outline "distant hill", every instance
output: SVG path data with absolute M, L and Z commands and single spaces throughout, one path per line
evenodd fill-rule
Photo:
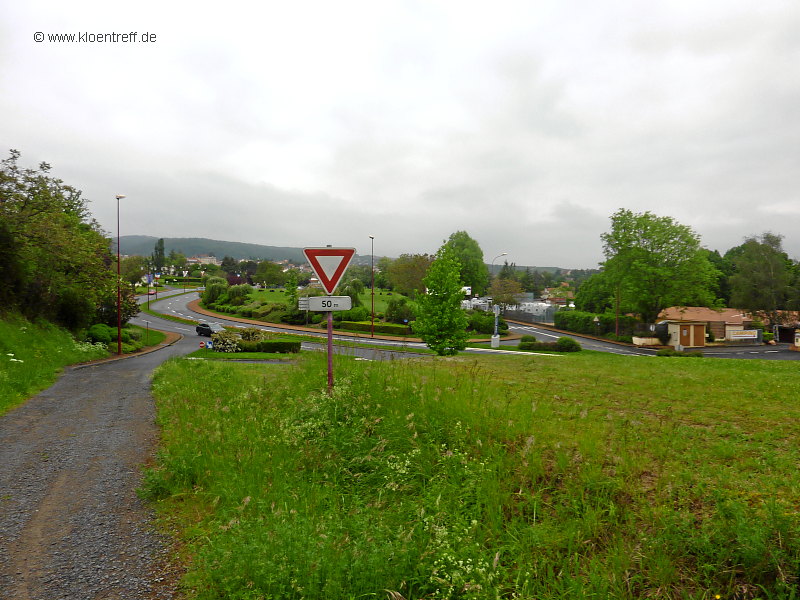
M 307 262 L 300 247 L 281 247 L 246 243 L 215 240 L 204 238 L 164 238 L 165 252 L 167 254 L 174 250 L 188 257 L 205 254 L 214 256 L 221 260 L 226 255 L 238 260 L 268 260 L 275 261 L 288 260 L 296 265 Z M 130 235 L 121 237 L 121 252 L 125 255 L 149 256 L 153 253 L 155 245 L 159 238 L 153 236 Z M 553 272 L 564 269 L 557 267 L 528 267 L 516 265 L 517 271 L 526 269 Z M 356 254 L 353 259 L 353 264 L 370 264 L 370 256 Z M 116 238 L 112 238 L 111 243 L 112 251 L 116 252 Z M 502 265 L 494 264 L 494 273 L 498 273 Z M 380 257 L 376 255 L 373 260 L 377 263 Z M 491 266 L 487 263 L 487 268 Z
M 270 260 L 275 261 L 288 260 L 294 263 L 306 262 L 301 248 L 282 247 L 236 242 L 221 241 L 204 238 L 164 238 L 165 253 L 169 254 L 173 250 L 181 253 L 188 257 L 205 254 L 215 256 L 221 260 L 224 256 L 230 256 L 238 260 Z M 121 252 L 126 255 L 135 255 L 148 256 L 153 253 L 155 245 L 159 238 L 151 236 L 130 235 L 121 237 L 120 244 Z M 112 239 L 112 247 L 116 252 L 116 239 Z

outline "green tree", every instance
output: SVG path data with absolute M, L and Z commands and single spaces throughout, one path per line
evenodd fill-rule
M 286 280 L 286 275 L 283 271 L 282 266 L 271 261 L 264 260 L 258 263 L 258 266 L 255 273 L 252 278 L 254 282 L 264 285 L 280 286 L 284 284 Z
M 361 301 L 360 294 L 364 291 L 365 287 L 362 281 L 356 277 L 339 285 L 335 291 L 336 295 L 348 296 L 351 298 L 353 307 L 358 307 L 363 305 L 363 302 Z
M 465 312 L 461 307 L 463 282 L 460 277 L 461 266 L 451 246 L 444 244 L 439 250 L 423 281 L 428 293 L 420 294 L 418 301 L 417 319 L 413 324 L 413 331 L 422 338 L 427 345 L 439 355 L 453 355 L 466 348 L 467 332 L 467 318 Z
M 29 318 L 42 318 L 57 322 L 73 329 L 82 328 L 96 318 L 96 312 L 106 295 L 117 290 L 116 256 L 111 255 L 108 239 L 104 237 L 99 226 L 90 216 L 80 191 L 49 175 L 50 165 L 42 162 L 36 170 L 18 167 L 19 152 L 11 149 L 10 156 L 0 163 L 0 288 L 0 306 L 19 309 Z
M 121 278 L 132 286 L 134 286 L 140 282 L 148 270 L 147 260 L 141 256 L 128 256 L 121 259 Z
M 711 306 L 715 304 L 715 298 L 711 290 L 716 276 L 716 271 L 701 248 L 699 236 L 689 227 L 679 223 L 670 217 L 659 217 L 649 212 L 635 213 L 626 209 L 621 209 L 611 216 L 611 231 L 602 235 L 605 257 L 604 268 L 621 302 L 630 307 L 645 322 L 654 322 L 662 309 L 675 305 L 688 305 Z
M 298 294 L 298 272 L 292 268 L 286 275 L 285 289 L 286 291 L 286 302 L 290 309 L 298 310 L 298 303 L 299 299 Z
M 600 314 L 613 309 L 615 296 L 613 284 L 609 280 L 605 272 L 602 271 L 591 276 L 582 283 L 575 296 L 575 308 L 579 311 Z
M 476 240 L 470 237 L 466 231 L 457 231 L 451 235 L 446 244 L 454 251 L 454 255 L 460 263 L 460 276 L 464 286 L 470 286 L 474 295 L 483 295 L 486 291 L 489 284 L 489 272 L 484 260 L 483 252 Z
M 181 253 L 174 250 L 171 250 L 166 259 L 167 266 L 175 270 L 177 275 L 183 275 L 178 271 L 184 270 L 186 263 L 186 256 Z
M 493 303 L 501 305 L 504 309 L 508 306 L 518 304 L 518 296 L 523 292 L 520 283 L 512 279 L 498 277 L 492 283 L 489 293 L 492 297 Z
M 767 231 L 760 236 L 749 237 L 741 247 L 741 251 L 733 260 L 735 272 L 729 279 L 731 290 L 731 302 L 733 306 L 764 316 L 772 323 L 781 323 L 782 319 L 780 311 L 786 309 L 789 297 L 792 271 L 792 262 L 782 248 L 782 236 Z
M 393 290 L 405 295 L 413 297 L 420 291 L 424 291 L 423 281 L 434 258 L 427 254 L 401 254 L 401 256 L 393 261 L 388 269 L 387 276 Z
M 222 271 L 229 274 L 233 274 L 237 272 L 239 263 L 232 257 L 228 256 L 224 256 L 221 262 L 220 267 Z
M 166 264 L 165 249 L 164 239 L 160 238 L 156 243 L 152 255 L 152 261 L 154 268 L 156 272 L 162 272 Z

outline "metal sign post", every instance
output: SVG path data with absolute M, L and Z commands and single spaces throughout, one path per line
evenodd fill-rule
M 329 246 L 322 248 L 304 248 L 303 252 L 323 287 L 328 294 L 328 298 L 308 298 L 308 309 L 327 312 L 327 347 L 328 379 L 328 394 L 332 393 L 334 384 L 332 355 L 333 351 L 333 324 L 332 311 L 349 309 L 351 301 L 350 297 L 336 297 L 332 295 L 341 278 L 355 253 L 355 248 L 335 248 Z

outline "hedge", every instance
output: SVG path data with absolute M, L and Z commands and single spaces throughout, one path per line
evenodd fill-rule
M 392 335 L 405 336 L 410 335 L 411 331 L 410 327 L 405 325 L 377 323 L 373 326 L 376 333 L 382 333 Z M 372 324 L 367 322 L 342 321 L 337 327 L 347 330 L 354 331 L 361 331 L 372 332 Z
M 604 335 L 610 333 L 615 333 L 616 323 L 616 316 L 610 313 L 596 314 L 582 311 L 560 310 L 554 315 L 554 324 L 556 328 L 577 333 L 582 333 L 592 335 Z M 619 315 L 619 328 L 622 335 L 632 335 L 635 327 L 638 322 L 636 318 L 626 315 Z
M 582 350 L 580 344 L 572 338 L 562 337 L 555 342 L 520 341 L 517 347 L 519 350 L 536 351 L 576 352 Z
M 238 340 L 238 346 L 241 351 L 246 352 L 284 353 L 298 353 L 302 342 L 289 340 L 268 340 L 254 341 Z

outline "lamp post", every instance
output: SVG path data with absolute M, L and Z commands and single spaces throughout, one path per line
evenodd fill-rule
M 374 235 L 369 235 L 371 242 L 371 337 L 374 338 L 374 311 L 375 313 L 374 304 Z
M 121 335 L 121 273 L 120 250 L 120 228 L 119 205 L 119 200 L 126 197 L 125 195 L 119 194 L 115 196 L 117 201 L 117 265 L 118 269 L 117 288 L 117 311 L 118 333 L 118 355 L 122 356 Z
M 499 318 L 499 307 L 494 303 L 494 299 L 493 297 L 494 327 L 494 332 L 491 339 L 491 348 L 499 348 L 498 316 Z M 502 252 L 502 253 L 493 258 L 491 265 L 490 276 L 493 274 L 493 270 L 495 259 L 499 258 L 508 254 L 507 252 Z

